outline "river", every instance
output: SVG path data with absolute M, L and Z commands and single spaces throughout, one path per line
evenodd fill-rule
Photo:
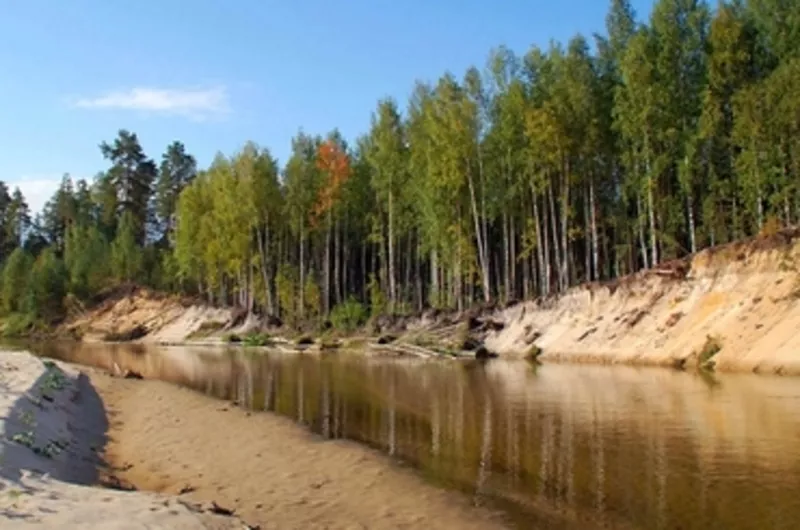
M 37 344 L 30 349 L 41 355 L 92 366 L 135 370 L 147 378 L 158 378 L 255 409 L 289 416 L 324 438 L 348 438 L 368 445 L 400 463 L 414 467 L 425 479 L 503 511 L 515 527 L 575 527 L 578 520 L 591 527 L 653 529 L 795 529 L 800 523 L 800 379 L 779 376 L 698 374 L 665 369 L 576 365 L 542 365 L 496 360 L 487 363 L 373 358 L 342 352 L 325 355 L 264 354 L 238 349 L 72 344 Z

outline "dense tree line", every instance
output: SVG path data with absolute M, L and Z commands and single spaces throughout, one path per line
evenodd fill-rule
M 485 68 L 470 68 L 461 78 L 449 72 L 434 82 L 417 82 L 404 109 L 393 99 L 379 100 L 368 132 L 348 144 L 336 130 L 323 136 L 297 132 L 288 161 L 280 165 L 268 149 L 249 143 L 232 156 L 220 154 L 202 171 L 179 141 L 169 146 L 158 164 L 144 153 L 135 134 L 124 130 L 100 150 L 111 166 L 91 183 L 65 179 L 40 216 L 31 220 L 20 192 L 0 188 L 0 246 L 5 264 L 2 295 L 5 312 L 30 311 L 43 318 L 63 313 L 63 299 L 76 304 L 114 282 L 134 281 L 163 289 L 201 295 L 216 304 L 231 304 L 287 318 L 308 320 L 337 311 L 407 312 L 428 306 L 463 308 L 473 303 L 556 294 L 579 282 L 609 279 L 772 227 L 795 224 L 800 214 L 800 3 L 794 0 L 731 0 L 712 7 L 700 0 L 657 0 L 648 22 L 638 21 L 627 0 L 612 0 L 605 34 L 530 49 L 520 56 L 503 46 L 491 52 Z

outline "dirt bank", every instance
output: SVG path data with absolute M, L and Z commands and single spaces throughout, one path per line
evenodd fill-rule
M 590 285 L 574 288 L 558 299 L 520 304 L 495 314 L 504 324 L 504 328 L 491 334 L 485 341 L 489 348 L 507 355 L 522 355 L 540 349 L 542 360 L 669 365 L 682 366 L 697 364 L 707 359 L 719 370 L 800 374 L 800 241 L 795 233 L 782 233 L 774 236 L 703 251 L 689 260 L 664 265 L 659 269 L 604 285 Z
M 92 487 L 99 479 L 98 471 L 101 461 L 95 453 L 105 444 L 106 421 L 102 403 L 85 377 L 72 368 L 43 362 L 27 353 L 2 351 L 0 355 L 0 496 L 0 527 L 5 528 L 88 528 L 121 529 L 154 528 L 187 529 L 203 528 L 222 529 L 243 528 L 239 519 L 198 512 L 196 508 L 179 500 L 157 495 Z
M 681 367 L 704 364 L 715 369 L 798 374 L 800 365 L 800 305 L 800 229 L 706 250 L 692 257 L 611 282 L 578 286 L 559 297 L 522 303 L 504 309 L 476 310 L 462 313 L 427 311 L 422 316 L 382 317 L 373 322 L 369 333 L 389 333 L 400 339 L 385 348 L 391 354 L 429 356 L 453 353 L 468 341 L 474 353 L 482 341 L 490 351 L 509 358 L 540 353 L 538 360 L 665 365 Z M 225 309 L 212 308 L 140 289 L 133 289 L 109 299 L 99 307 L 66 324 L 63 329 L 91 341 L 104 338 L 124 338 L 146 343 L 222 342 L 227 333 L 244 334 L 263 325 L 258 319 Z
M 195 300 L 178 296 L 168 295 L 132 285 L 124 285 L 98 296 L 103 301 L 89 310 L 79 311 L 57 330 L 60 334 L 74 336 L 88 342 L 126 340 L 138 340 L 144 342 L 182 342 L 198 334 L 203 329 L 221 329 L 228 324 L 229 328 L 235 316 L 232 310 L 210 307 L 199 303 Z
M 494 515 L 470 505 L 461 495 L 426 484 L 410 470 L 396 467 L 379 454 L 354 443 L 339 440 L 327 441 L 317 438 L 287 419 L 264 413 L 252 413 L 195 392 L 157 381 L 116 379 L 97 372 L 90 375 L 111 415 L 112 424 L 106 456 L 119 470 L 115 472 L 121 479 L 143 489 L 172 494 L 198 502 L 214 501 L 262 528 L 372 528 L 500 528 L 500 523 Z

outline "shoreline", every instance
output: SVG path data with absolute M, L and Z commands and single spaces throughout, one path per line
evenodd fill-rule
M 330 353 L 348 346 L 365 354 L 430 358 L 501 358 L 577 364 L 614 364 L 786 375 L 800 375 L 796 330 L 800 325 L 800 268 L 786 264 L 800 263 L 800 237 L 791 234 L 735 243 L 704 250 L 689 258 L 668 263 L 617 280 L 578 285 L 554 296 L 494 306 L 479 305 L 462 311 L 432 309 L 408 315 L 374 316 L 367 324 L 349 333 L 333 330 L 328 322 L 318 322 L 319 329 L 310 335 L 287 327 L 270 327 L 271 318 L 232 309 L 197 305 L 184 306 L 179 300 L 142 288 L 132 288 L 54 330 L 86 342 L 112 343 L 104 339 L 126 337 L 125 344 L 185 346 L 190 347 L 240 347 L 254 351 L 266 344 L 283 353 Z
M 108 425 L 102 402 L 85 374 L 71 365 L 40 359 L 27 352 L 2 350 L 0 354 L 0 496 L 0 516 L 3 528 L 101 528 L 105 529 L 170 528 L 181 529 L 202 528 L 221 530 L 246 527 L 238 518 L 215 515 L 177 499 L 153 494 L 100 487 L 103 462 L 100 456 L 106 442 Z
M 355 442 L 342 439 L 323 439 L 286 417 L 264 412 L 254 412 L 193 390 L 157 380 L 113 378 L 101 370 L 91 370 L 88 375 L 116 421 L 105 454 L 117 478 L 138 488 L 173 495 L 198 503 L 215 502 L 232 510 L 250 523 L 265 528 L 425 528 L 480 529 L 505 528 L 501 514 L 472 505 L 464 494 L 435 486 L 427 482 L 412 469 L 397 465 L 383 454 Z
M 248 411 L 202 393 L 162 381 L 116 378 L 102 369 L 43 359 L 23 351 L 2 351 L 0 359 L 5 417 L 39 391 L 43 380 L 58 379 L 58 391 L 48 382 L 46 406 L 29 420 L 35 431 L 30 447 L 4 437 L 0 462 L 0 519 L 3 527 L 38 528 L 206 528 L 224 530 L 236 528 L 420 528 L 487 529 L 508 527 L 501 513 L 473 505 L 464 494 L 428 483 L 411 468 L 399 465 L 373 449 L 348 440 L 324 440 L 286 417 Z M 64 450 L 44 457 L 49 441 L 63 439 Z M 0 425 L 13 438 L 14 422 L 7 420 Z

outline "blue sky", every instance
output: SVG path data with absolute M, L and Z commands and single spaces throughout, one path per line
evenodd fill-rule
M 282 163 L 288 155 L 291 137 L 299 129 L 322 134 L 337 126 L 349 140 L 366 130 L 377 99 L 392 95 L 404 106 L 415 79 L 434 80 L 448 69 L 460 76 L 469 65 L 484 66 L 490 48 L 503 44 L 521 54 L 533 43 L 546 46 L 551 38 L 565 42 L 572 34 L 604 31 L 607 0 L 509 0 L 501 2 L 470 0 L 354 0 L 338 3 L 313 0 L 278 1 L 260 0 L 0 0 L 0 179 L 21 187 L 34 211 L 51 195 L 64 172 L 89 179 L 106 167 L 97 146 L 102 140 L 112 140 L 120 127 L 137 132 L 148 155 L 158 160 L 168 142 L 181 139 L 202 165 L 208 164 L 216 152 L 233 153 L 248 139 L 269 147 Z M 632 0 L 640 19 L 648 16 L 651 0 Z

